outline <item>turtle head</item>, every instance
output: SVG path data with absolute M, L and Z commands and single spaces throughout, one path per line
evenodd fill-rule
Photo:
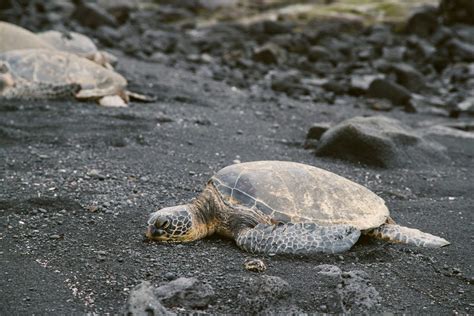
M 185 205 L 180 205 L 161 209 L 151 214 L 148 223 L 148 227 L 145 234 L 148 239 L 166 242 L 186 242 L 195 240 L 203 237 L 200 226 L 196 221 L 195 217 L 192 211 L 192 205 L 187 204 Z

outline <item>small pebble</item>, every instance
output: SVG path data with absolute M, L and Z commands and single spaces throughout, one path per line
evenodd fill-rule
M 163 277 L 164 277 L 164 279 L 168 281 L 172 281 L 172 280 L 176 279 L 176 275 L 174 273 L 170 272 L 166 272 Z
M 246 270 L 254 272 L 264 272 L 267 268 L 264 262 L 260 259 L 255 259 L 251 258 L 253 259 L 248 259 L 244 262 L 244 266 Z
M 99 170 L 95 169 L 92 169 L 87 172 L 87 176 L 89 176 L 89 177 L 101 180 L 104 180 L 105 178 L 105 176 L 101 174 Z

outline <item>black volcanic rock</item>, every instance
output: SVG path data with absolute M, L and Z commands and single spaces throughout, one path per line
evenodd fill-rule
M 306 136 L 307 139 L 314 139 L 319 140 L 322 135 L 330 128 L 330 124 L 328 123 L 314 123 L 309 129 Z
M 474 61 L 474 45 L 462 41 L 458 39 L 451 39 L 446 45 L 451 57 L 458 60 L 463 61 L 470 62 Z
M 421 91 L 426 89 L 426 80 L 422 74 L 412 66 L 408 64 L 404 63 L 398 63 L 392 65 L 391 69 L 395 74 L 397 78 L 397 83 L 403 86 L 409 90 L 413 92 L 419 93 Z
M 441 0 L 439 7 L 439 11 L 445 22 L 449 24 L 456 23 L 474 24 L 474 1 L 470 0 Z
M 81 0 L 74 0 L 74 3 L 76 6 L 75 10 L 72 15 L 72 18 L 79 22 L 81 25 L 92 28 L 94 29 L 104 25 L 114 27 L 118 26 L 117 20 L 103 8 L 98 5 L 98 4 Z
M 411 93 L 404 87 L 387 79 L 376 79 L 371 82 L 368 90 L 367 95 L 374 98 L 381 98 L 388 99 L 396 105 L 407 105 L 411 98 Z
M 437 8 L 433 6 L 424 6 L 412 15 L 408 20 L 406 24 L 405 31 L 408 34 L 415 34 L 421 37 L 427 37 L 434 33 L 438 26 L 438 19 Z
M 256 48 L 253 57 L 254 61 L 260 62 L 266 64 L 279 64 L 285 61 L 286 57 L 286 52 L 280 47 L 274 43 L 271 42 Z
M 311 61 L 325 61 L 330 60 L 331 53 L 328 49 L 322 46 L 314 46 L 309 49 L 308 54 L 308 59 Z

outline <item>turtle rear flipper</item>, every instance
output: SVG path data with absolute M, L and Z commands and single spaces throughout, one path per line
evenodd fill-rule
M 251 229 L 245 230 L 239 233 L 236 239 L 238 246 L 247 251 L 254 253 L 293 254 L 297 254 L 308 255 L 318 253 L 336 253 L 348 250 L 356 243 L 360 235 L 360 231 L 352 226 L 344 225 L 320 226 L 314 223 L 301 223 L 293 224 L 290 223 L 282 225 L 276 226 L 264 224 L 259 224 Z
M 420 230 L 401 226 L 396 224 L 389 224 L 387 223 L 365 233 L 367 235 L 380 239 L 395 243 L 403 243 L 412 245 L 425 247 L 432 248 L 438 248 L 449 245 L 451 243 L 443 238 L 435 236 L 431 234 L 422 232 Z
M 155 101 L 158 99 L 154 96 L 151 96 L 133 92 L 129 91 L 126 91 L 127 96 L 132 100 L 145 103 L 150 103 Z

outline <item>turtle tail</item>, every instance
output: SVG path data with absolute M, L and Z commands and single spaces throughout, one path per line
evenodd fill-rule
M 392 221 L 386 223 L 375 229 L 365 232 L 366 235 L 379 239 L 394 243 L 401 243 L 424 247 L 431 248 L 439 248 L 451 244 L 443 238 L 427 233 L 425 233 L 417 229 L 410 228 L 402 226 L 396 224 Z

